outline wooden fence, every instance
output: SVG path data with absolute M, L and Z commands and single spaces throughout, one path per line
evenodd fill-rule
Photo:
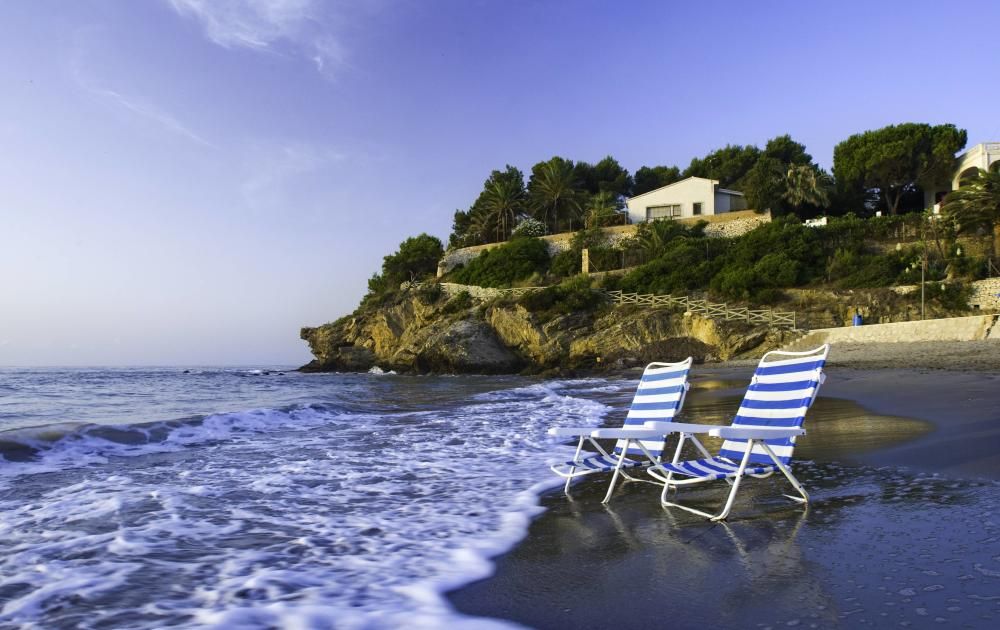
M 664 306 L 676 306 L 683 307 L 690 312 L 704 315 L 708 317 L 730 321 L 737 320 L 753 324 L 763 324 L 779 327 L 796 328 L 796 313 L 766 309 L 751 309 L 744 307 L 732 308 L 723 303 L 713 303 L 703 299 L 695 299 L 684 296 L 626 293 L 618 290 L 605 292 L 615 304 L 630 304 L 649 307 Z

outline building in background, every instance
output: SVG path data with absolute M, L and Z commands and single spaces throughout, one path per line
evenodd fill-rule
M 950 186 L 943 186 L 933 190 L 924 190 L 924 202 L 926 208 L 933 208 L 938 211 L 940 202 L 947 193 L 960 187 L 961 180 L 976 173 L 978 169 L 988 170 L 1000 168 L 1000 142 L 978 143 L 957 156 L 956 168 Z
M 661 219 L 673 219 L 722 214 L 728 212 L 747 209 L 746 202 L 742 192 L 720 188 L 718 181 L 699 177 L 690 177 L 685 179 L 630 198 L 626 201 L 629 223 L 639 223 Z

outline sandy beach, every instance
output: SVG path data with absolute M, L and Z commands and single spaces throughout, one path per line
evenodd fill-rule
M 657 486 L 632 483 L 619 490 L 609 507 L 600 503 L 607 480 L 586 479 L 575 486 L 569 499 L 556 489 L 541 499 L 546 512 L 533 523 L 528 537 L 510 553 L 497 559 L 495 575 L 450 594 L 450 600 L 463 613 L 503 618 L 535 628 L 597 628 L 617 623 L 668 625 L 672 628 L 719 627 L 995 627 L 1000 611 L 1000 457 L 1000 342 L 835 345 L 831 352 L 827 382 L 805 423 L 808 433 L 797 446 L 795 471 L 812 495 L 810 507 L 802 510 L 780 496 L 787 483 L 773 479 L 747 483 L 727 524 L 713 524 L 686 513 L 659 507 Z M 688 421 L 727 423 L 756 362 L 695 366 L 686 414 Z M 718 488 L 685 492 L 685 497 L 708 508 L 720 504 L 725 491 Z M 622 413 L 609 415 L 609 424 L 619 421 Z

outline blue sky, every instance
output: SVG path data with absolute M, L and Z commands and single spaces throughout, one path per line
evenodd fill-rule
M 632 172 L 642 165 L 679 164 L 729 143 L 758 143 L 787 132 L 802 143 L 828 168 L 834 145 L 852 133 L 897 122 L 954 123 L 969 130 L 970 143 L 1000 140 L 998 64 L 1000 5 L 989 2 L 835 2 L 671 2 L 421 1 L 321 2 L 317 0 L 79 0 L 8 0 L 0 9 L 0 365 L 298 364 L 310 359 L 297 329 L 335 319 L 353 309 L 382 258 L 406 237 L 424 231 L 446 238 L 454 209 L 469 206 L 491 169 L 510 163 L 524 169 L 555 154 L 594 162 L 610 153 Z

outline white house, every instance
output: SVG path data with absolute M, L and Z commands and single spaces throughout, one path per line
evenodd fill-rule
M 952 190 L 958 189 L 962 179 L 975 173 L 977 169 L 989 170 L 1000 166 L 1000 142 L 978 143 L 957 157 L 957 166 L 954 172 L 950 187 L 942 187 L 936 190 L 925 190 L 925 207 L 934 207 L 937 211 L 937 206 L 945 195 Z
M 746 203 L 743 193 L 718 187 L 719 181 L 698 177 L 691 177 L 627 199 L 626 204 L 630 223 L 639 223 L 659 219 L 685 218 L 717 214 L 746 209 Z

